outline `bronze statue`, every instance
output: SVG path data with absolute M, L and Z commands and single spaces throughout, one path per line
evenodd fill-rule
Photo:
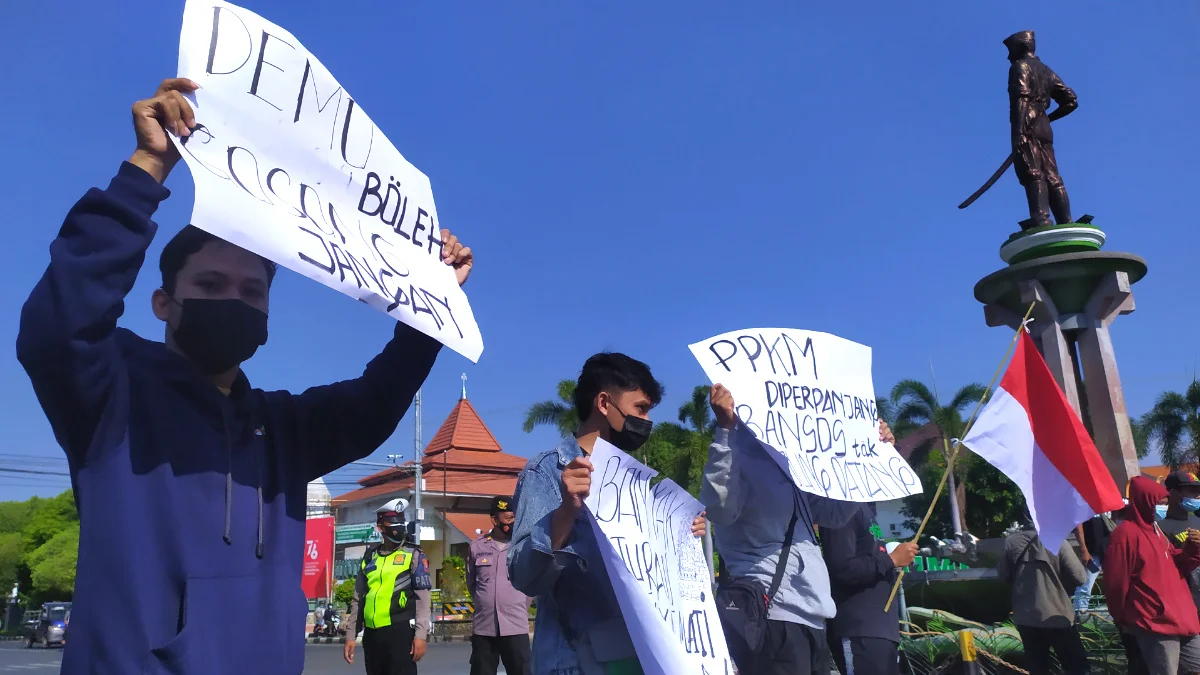
M 1003 43 L 1009 50 L 1008 58 L 1011 64 L 1008 76 L 1012 153 L 992 178 L 958 208 L 966 208 L 995 183 L 1011 164 L 1015 164 L 1015 170 L 1019 181 L 1026 191 L 1030 217 L 1020 223 L 1022 230 L 1051 225 L 1050 212 L 1059 225 L 1072 222 L 1069 199 L 1057 167 L 1050 123 L 1068 115 L 1078 107 L 1076 95 L 1059 77 L 1035 55 L 1034 31 L 1022 31 L 1007 37 Z M 1047 115 L 1051 100 L 1057 103 L 1056 109 Z

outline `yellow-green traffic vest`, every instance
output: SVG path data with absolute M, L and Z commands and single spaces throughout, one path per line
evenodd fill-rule
M 412 569 L 416 554 L 415 550 L 405 547 L 401 547 L 389 555 L 380 555 L 377 551 L 365 557 L 362 562 L 362 571 L 366 579 L 368 590 L 364 601 L 363 614 L 366 627 L 374 629 L 392 625 L 394 619 L 406 619 L 415 614 L 415 605 L 409 604 L 409 594 L 412 589 Z

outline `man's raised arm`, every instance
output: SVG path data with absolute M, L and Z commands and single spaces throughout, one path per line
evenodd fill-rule
M 739 429 L 732 395 L 722 384 L 712 386 L 710 393 L 710 404 L 716 416 L 717 426 L 704 469 L 699 499 L 705 507 L 708 519 L 719 525 L 730 525 L 737 521 L 742 510 L 745 496 L 739 467 L 735 463 L 733 444 L 736 433 L 749 433 L 744 429 Z
M 392 435 L 432 368 L 442 344 L 403 323 L 397 323 L 393 338 L 367 366 L 362 376 L 354 379 L 312 388 L 294 397 L 281 391 L 270 395 L 288 398 L 289 421 L 297 430 L 296 437 L 302 441 L 299 460 L 304 467 L 305 480 L 313 480 L 372 453 Z M 460 284 L 464 283 L 473 265 L 473 255 L 470 248 L 463 246 L 449 230 L 442 229 L 442 261 L 454 267 Z
M 89 452 L 102 452 L 122 439 L 93 439 L 99 420 L 115 389 L 123 385 L 119 354 L 114 337 L 117 320 L 123 314 L 125 296 L 131 291 L 157 227 L 150 217 L 170 192 L 160 184 L 179 158 L 163 127 L 185 136 L 193 122 L 191 110 L 181 93 L 197 88 L 190 80 L 172 79 L 164 81 L 154 97 L 134 104 L 132 112 L 138 147 L 129 162 L 124 162 L 106 190 L 91 189 L 72 207 L 50 249 L 50 264 L 23 306 L 16 346 L 18 358 L 29 375 L 35 391 L 61 445 L 77 460 L 85 460 Z

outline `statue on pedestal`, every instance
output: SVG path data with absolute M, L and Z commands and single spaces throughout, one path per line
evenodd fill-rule
M 1069 199 L 1057 166 L 1050 123 L 1068 115 L 1078 107 L 1076 95 L 1059 76 L 1036 56 L 1034 31 L 1021 31 L 1004 39 L 1011 65 L 1008 76 L 1012 153 L 1002 166 L 980 189 L 960 205 L 960 209 L 970 205 L 1002 176 L 1010 164 L 1014 164 L 1018 180 L 1025 189 L 1029 208 L 1029 218 L 1020 222 L 1021 230 L 1051 225 L 1051 211 L 1057 224 L 1064 225 L 1072 222 Z M 1051 101 L 1057 104 L 1056 109 L 1047 114 Z

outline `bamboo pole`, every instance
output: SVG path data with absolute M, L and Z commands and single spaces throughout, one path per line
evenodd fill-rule
M 965 437 L 996 382 L 999 378 L 1013 351 L 1017 342 L 1025 328 L 1025 323 L 1029 320 L 1037 301 L 1030 304 L 1021 323 L 1017 328 L 1005 354 L 986 389 L 984 397 L 979 401 L 964 427 L 963 436 Z M 923 533 L 930 519 L 938 501 L 944 489 L 958 453 L 961 443 L 956 443 L 947 460 L 947 466 L 945 470 L 923 519 L 911 542 L 916 544 Z M 884 609 L 885 613 L 889 611 L 902 582 L 905 571 L 901 570 L 897 577 Z M 956 499 L 956 495 L 951 495 L 949 499 Z M 947 442 L 944 437 L 942 442 Z

